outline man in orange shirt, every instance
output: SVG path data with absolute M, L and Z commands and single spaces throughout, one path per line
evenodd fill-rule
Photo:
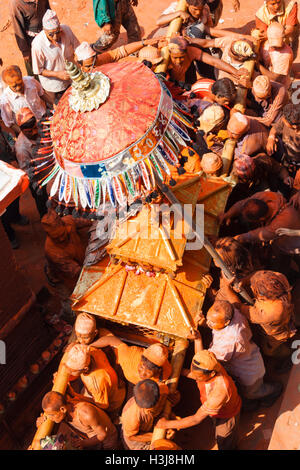
M 62 359 L 64 365 L 72 377 L 80 377 L 85 387 L 84 395 L 92 398 L 98 406 L 115 416 L 120 409 L 125 398 L 126 390 L 123 381 L 119 380 L 115 371 L 111 366 L 104 352 L 99 349 L 90 349 L 90 347 L 82 344 L 70 345 Z
M 179 420 L 168 420 L 161 417 L 156 426 L 163 429 L 183 429 L 197 425 L 203 421 L 206 417 L 210 416 L 213 420 L 215 428 L 215 435 L 219 450 L 235 450 L 237 442 L 237 433 L 241 404 L 241 399 L 237 392 L 236 387 L 232 379 L 218 361 L 213 353 L 207 350 L 201 350 L 195 354 L 192 360 L 191 371 L 186 376 L 196 381 L 200 394 L 201 406 L 194 415 L 188 416 Z
M 125 378 L 130 382 L 135 384 L 141 380 L 148 379 L 152 379 L 161 384 L 171 376 L 172 368 L 168 360 L 168 348 L 160 343 L 156 343 L 151 345 L 146 349 L 136 346 L 129 346 L 125 343 L 115 336 L 103 336 L 90 345 L 97 348 L 103 348 L 109 346 L 114 347 L 117 358 L 117 362 L 122 368 Z

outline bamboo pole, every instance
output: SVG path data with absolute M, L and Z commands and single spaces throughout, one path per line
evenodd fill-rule
M 187 340 L 179 338 L 175 342 L 174 349 L 171 362 L 172 366 L 172 374 L 169 380 L 167 381 L 169 388 L 170 393 L 174 393 L 176 391 L 182 368 L 185 356 L 189 343 Z M 151 443 L 152 443 L 159 439 L 164 439 L 166 434 L 166 429 L 161 429 L 155 427 L 153 432 L 152 439 Z M 172 409 L 171 404 L 167 401 L 165 406 L 164 413 L 164 417 L 169 418 Z
M 40 444 L 40 440 L 47 436 L 51 435 L 52 430 L 55 423 L 48 418 L 44 423 L 41 424 L 37 430 L 32 442 L 31 447 L 30 445 L 29 450 L 41 450 Z M 69 373 L 63 364 L 61 363 L 59 367 L 58 371 L 53 384 L 52 390 L 60 393 L 64 395 L 66 391 L 69 377 Z
M 161 53 L 161 54 L 164 59 L 155 69 L 155 73 L 166 73 L 168 67 L 169 61 L 169 50 L 167 45 L 166 47 L 162 48 Z M 166 36 L 168 38 L 172 37 L 173 34 L 179 32 L 181 28 L 182 24 L 182 18 L 175 18 L 169 25 L 169 27 Z M 186 0 L 179 0 L 178 4 L 177 5 L 176 11 L 186 11 L 187 9 L 187 5 Z

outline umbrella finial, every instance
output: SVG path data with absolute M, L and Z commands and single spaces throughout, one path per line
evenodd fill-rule
M 83 112 L 90 111 L 100 108 L 98 107 L 105 102 L 109 95 L 110 89 L 110 83 L 109 78 L 100 72 L 88 73 L 82 72 L 77 65 L 71 62 L 65 61 L 65 67 L 72 81 L 72 92 L 69 99 L 70 101 L 70 105 L 74 111 L 79 111 Z

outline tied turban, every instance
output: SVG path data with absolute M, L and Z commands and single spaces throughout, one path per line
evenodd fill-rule
M 253 87 L 252 89 L 254 94 L 257 98 L 262 99 L 266 98 L 270 93 L 271 89 L 271 84 L 270 80 L 267 76 L 261 75 L 257 76 L 253 82 Z
M 201 162 L 201 166 L 204 172 L 208 174 L 213 173 L 214 173 L 219 170 L 222 166 L 223 165 L 222 158 L 218 155 L 212 152 L 211 153 L 207 153 L 202 156 Z
M 42 20 L 43 28 L 43 29 L 48 30 L 54 30 L 58 28 L 59 28 L 60 24 L 56 12 L 52 10 L 48 9 L 44 15 Z
M 195 354 L 192 360 L 192 365 L 193 365 L 198 368 L 208 371 L 213 371 L 217 372 L 220 371 L 221 367 L 219 363 L 216 358 L 215 354 L 212 352 L 207 350 L 203 350 Z
M 77 316 L 75 323 L 75 332 L 83 335 L 87 335 L 94 332 L 96 328 L 96 322 L 95 318 L 90 315 L 86 313 L 82 313 Z
M 238 112 L 235 112 L 231 117 L 228 123 L 227 128 L 228 131 L 234 134 L 243 134 L 248 130 L 250 122 L 248 118 L 244 115 Z
M 95 56 L 97 54 L 96 53 L 91 47 L 88 42 L 82 42 L 75 50 L 75 54 L 77 58 L 78 61 L 83 61 Z
M 244 39 L 242 40 L 238 40 L 233 42 L 231 46 L 231 51 L 232 53 L 238 60 L 243 61 L 256 58 L 256 53 L 255 55 L 253 48 L 253 44 L 249 41 Z
M 29 107 L 24 107 L 17 111 L 16 116 L 16 121 L 18 126 L 20 126 L 24 124 L 30 120 L 30 119 L 35 118 L 35 116 Z
M 160 54 L 159 50 L 156 47 L 149 45 L 140 50 L 138 56 L 139 60 L 142 61 L 144 60 L 149 61 L 154 65 L 158 64 L 159 63 L 163 60 L 163 58 Z
M 180 36 L 176 36 L 178 37 L 171 38 L 168 47 L 170 52 L 173 53 L 182 53 L 186 52 L 187 48 L 189 44 L 187 40 L 184 37 Z
M 237 158 L 234 162 L 234 167 L 233 165 L 234 172 L 237 176 L 242 178 L 245 179 L 250 179 L 253 177 L 255 169 L 255 163 L 254 159 L 249 156 L 245 154 L 243 154 Z
M 167 347 L 161 344 L 157 343 L 150 346 L 146 349 L 144 350 L 143 355 L 144 357 L 154 364 L 159 367 L 161 367 L 164 365 L 168 358 L 168 351 Z
M 64 364 L 70 369 L 76 371 L 80 371 L 84 369 L 89 365 L 90 361 L 89 346 L 78 344 L 73 345 L 70 350 L 65 353 L 65 355 Z
M 268 42 L 271 47 L 282 47 L 283 45 L 284 32 L 284 28 L 282 24 L 276 22 L 272 23 L 271 23 L 267 29 L 267 34 Z
M 223 109 L 220 105 L 216 104 L 213 104 L 204 109 L 199 119 L 200 123 L 200 127 L 199 125 L 200 130 L 202 130 L 206 133 L 210 132 L 211 131 L 217 126 L 222 123 L 222 122 L 225 118 L 225 114 Z

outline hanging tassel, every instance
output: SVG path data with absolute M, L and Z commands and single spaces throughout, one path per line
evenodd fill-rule
M 164 145 L 168 147 L 172 153 L 177 159 L 177 154 L 180 153 L 179 148 L 177 151 L 176 145 L 175 147 L 167 136 L 166 133 L 163 138 L 163 141 Z
M 108 178 L 107 180 L 107 189 L 109 197 L 111 203 L 114 208 L 116 207 L 116 203 L 114 193 L 113 188 L 110 181 L 109 180 Z
M 118 177 L 113 177 L 112 182 L 112 184 L 115 196 L 120 206 L 124 206 L 126 204 L 127 200 L 123 192 L 121 183 Z
M 92 199 L 89 188 L 88 181 L 84 179 L 82 180 L 84 189 L 86 196 L 87 204 L 89 208 L 92 208 Z
M 77 181 L 77 185 L 79 194 L 80 204 L 84 211 L 88 203 L 86 197 L 86 193 L 84 188 L 82 180 L 78 179 Z
M 181 138 L 185 141 L 190 142 L 191 140 L 191 139 L 187 133 L 172 120 L 170 123 L 170 126 L 173 127 L 174 131 L 178 133 Z
M 77 179 L 73 177 L 71 178 L 72 188 L 72 192 L 74 203 L 75 203 L 75 207 L 78 208 L 78 186 Z
M 62 171 L 60 170 L 58 170 L 57 174 L 50 191 L 50 197 L 54 197 L 57 192 L 59 185 L 60 180 L 62 173 Z
M 165 153 L 163 150 L 164 153 L 160 152 L 160 150 L 159 146 L 158 146 L 153 153 L 154 154 L 156 158 L 158 163 L 163 171 L 169 176 L 171 176 L 171 172 L 169 168 L 165 162 L 164 152 Z
M 179 164 L 178 158 L 177 156 L 168 145 L 164 139 L 163 142 L 163 148 L 168 156 L 170 161 L 172 161 L 172 165 L 176 166 L 177 165 Z
M 71 183 L 70 178 L 66 173 L 66 179 L 64 195 L 64 200 L 66 203 L 67 204 L 69 203 L 71 196 Z
M 149 177 L 145 163 L 142 160 L 138 165 L 141 171 L 142 177 L 144 184 L 145 188 L 149 191 L 151 190 L 151 185 Z
M 160 168 L 157 162 L 155 155 L 153 153 L 150 155 L 150 159 L 158 176 L 161 181 L 163 181 L 163 176 L 161 172 Z
M 145 163 L 148 170 L 148 174 L 150 174 L 151 186 L 152 187 L 154 188 L 156 185 L 155 179 L 153 171 L 152 166 L 148 158 L 146 160 L 145 158 Z
M 101 186 L 98 178 L 97 180 L 96 178 L 95 183 L 95 187 L 94 192 L 95 196 L 94 198 L 95 204 L 95 208 L 98 208 L 100 204 L 101 196 Z
M 63 172 L 62 177 L 60 182 L 59 193 L 59 201 L 61 202 L 63 198 L 65 186 L 66 178 L 66 174 L 64 173 Z
M 60 168 L 56 163 L 50 173 L 38 181 L 41 186 L 44 186 L 48 184 L 48 183 L 55 175 L 59 170 Z
M 102 196 L 103 200 L 102 205 L 102 211 L 104 211 L 106 203 L 106 193 L 107 185 L 106 180 L 104 180 L 101 182 L 102 192 Z
M 126 187 L 129 193 L 134 197 L 136 193 L 135 194 L 134 181 L 132 179 L 131 174 L 129 172 L 125 172 L 123 175 Z
M 173 150 L 177 153 L 180 153 L 180 149 L 176 141 L 171 133 L 169 129 L 173 129 L 169 126 L 167 131 L 165 133 L 164 138 L 167 138 L 170 143 L 170 145 L 175 149 Z

